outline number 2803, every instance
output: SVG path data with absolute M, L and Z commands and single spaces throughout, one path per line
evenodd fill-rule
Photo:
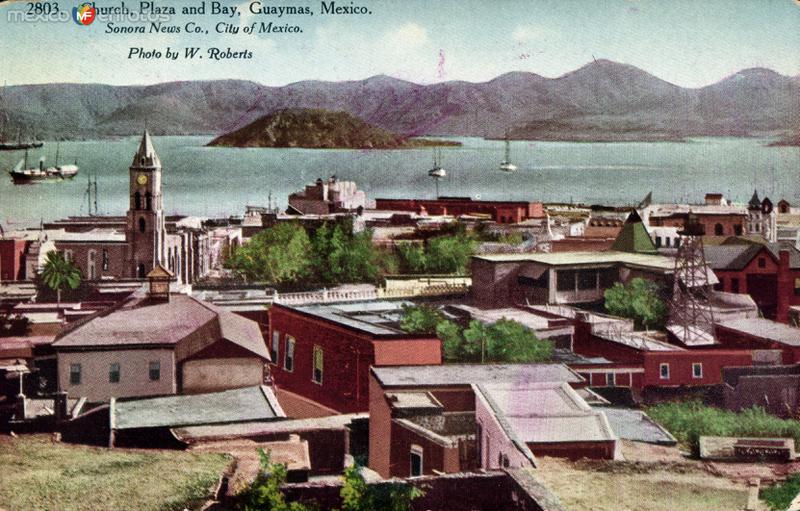
M 59 7 L 58 3 L 54 2 L 30 2 L 26 4 L 28 9 L 28 14 L 38 15 L 42 14 L 47 15 L 54 14 L 59 12 Z

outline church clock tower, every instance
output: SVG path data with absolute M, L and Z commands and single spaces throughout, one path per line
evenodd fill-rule
M 127 214 L 126 233 L 127 251 L 126 266 L 129 278 L 143 278 L 158 264 L 163 264 L 166 232 L 162 201 L 162 169 L 160 160 L 154 149 L 149 132 L 145 130 L 137 152 L 129 169 L 129 209 Z

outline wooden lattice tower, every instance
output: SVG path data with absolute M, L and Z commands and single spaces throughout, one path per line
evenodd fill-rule
M 700 224 L 695 214 L 689 212 L 683 230 L 678 232 L 681 242 L 676 252 L 673 291 L 670 307 L 668 330 L 686 345 L 714 343 L 715 338 L 713 313 L 710 301 L 712 291 L 708 267 L 705 259 L 703 242 L 704 226 Z

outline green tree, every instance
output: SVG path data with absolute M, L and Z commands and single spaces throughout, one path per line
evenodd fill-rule
M 469 272 L 469 265 L 470 259 L 476 248 L 477 243 L 469 236 L 465 234 L 460 234 L 453 236 L 439 236 L 431 239 L 428 244 L 426 261 L 428 271 L 435 273 L 454 273 L 465 274 Z
M 400 328 L 405 332 L 413 334 L 435 334 L 437 331 L 437 326 L 444 320 L 444 316 L 435 308 L 424 304 L 420 305 L 412 305 L 404 304 L 402 307 L 402 315 L 400 319 Z
M 491 325 L 487 325 L 475 320 L 471 321 L 468 328 L 462 333 L 465 341 L 463 348 L 464 355 L 482 362 L 532 363 L 537 362 L 544 362 L 550 360 L 553 350 L 553 344 L 549 341 L 538 339 L 535 334 L 523 325 L 515 321 L 504 318 Z
M 372 485 L 367 484 L 358 465 L 352 465 L 345 470 L 344 479 L 344 484 L 340 492 L 342 500 L 342 511 L 410 511 L 413 500 L 423 495 L 421 490 L 407 483 L 386 482 Z
M 403 271 L 409 273 L 425 273 L 427 270 L 427 258 L 425 248 L 421 245 L 406 243 L 397 246 L 397 251 L 401 261 L 401 266 Z
M 239 508 L 248 511 L 311 511 L 313 508 L 297 502 L 287 503 L 285 497 L 280 488 L 287 480 L 287 469 L 285 465 L 271 462 L 270 454 L 259 447 L 258 452 L 260 457 L 261 469 L 253 482 L 247 489 L 238 496 L 240 504 Z
M 60 306 L 61 298 L 61 293 L 64 288 L 77 289 L 80 284 L 82 275 L 79 269 L 61 253 L 56 251 L 51 251 L 47 253 L 44 268 L 42 274 L 42 279 L 46 285 L 57 293 L 57 302 Z
M 638 327 L 650 328 L 663 326 L 667 316 L 667 307 L 661 296 L 661 290 L 658 284 L 638 277 L 633 279 L 626 285 L 616 282 L 613 287 L 606 290 L 604 295 L 605 301 L 605 308 L 608 313 L 626 318 L 633 319 Z
M 335 284 L 357 282 L 374 282 L 378 279 L 380 255 L 378 251 L 372 244 L 372 231 L 367 230 L 354 234 L 351 219 L 336 223 L 332 228 L 327 222 L 317 229 L 312 240 L 312 252 L 309 256 L 312 262 L 313 272 L 318 282 L 329 284 Z
M 444 359 L 450 362 L 455 362 L 464 361 L 468 359 L 464 352 L 464 340 L 461 329 L 458 325 L 450 321 L 446 320 L 440 322 L 436 327 L 436 332 L 437 336 L 442 342 L 442 348 Z
M 311 273 L 311 242 L 305 229 L 300 225 L 293 223 L 280 223 L 257 234 L 247 243 L 235 250 L 232 257 L 227 261 L 227 266 L 250 280 L 263 281 L 277 284 L 307 280 Z

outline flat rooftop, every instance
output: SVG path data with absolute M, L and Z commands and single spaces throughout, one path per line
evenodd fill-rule
M 800 346 L 800 328 L 791 327 L 791 326 L 764 318 L 752 318 L 748 319 L 739 319 L 721 322 L 716 323 L 718 326 L 744 333 L 751 336 L 768 340 L 791 346 Z
M 372 372 L 383 387 L 440 386 L 503 383 L 512 383 L 518 385 L 541 382 L 560 382 L 575 383 L 584 382 L 583 378 L 564 364 L 447 364 L 438 366 L 416 366 L 372 367 Z
M 496 254 L 478 255 L 472 256 L 476 259 L 499 263 L 508 262 L 530 262 L 553 267 L 566 266 L 614 265 L 619 264 L 637 267 L 654 269 L 665 272 L 670 272 L 674 270 L 674 259 L 667 256 L 613 251 L 577 251 L 571 252 L 534 253 L 516 254 Z
M 262 421 L 280 419 L 286 417 L 271 389 L 263 386 L 256 386 L 213 393 L 190 395 L 179 395 L 153 398 L 135 399 L 115 402 L 113 408 L 113 429 L 119 430 L 140 428 L 173 427 L 241 422 L 258 420 Z
M 296 306 L 281 304 L 281 306 L 323 319 L 344 327 L 360 331 L 375 336 L 407 336 L 411 335 L 399 328 L 399 324 L 402 314 L 402 306 L 414 304 L 407 301 L 364 301 L 358 302 L 327 304 L 316 304 Z

